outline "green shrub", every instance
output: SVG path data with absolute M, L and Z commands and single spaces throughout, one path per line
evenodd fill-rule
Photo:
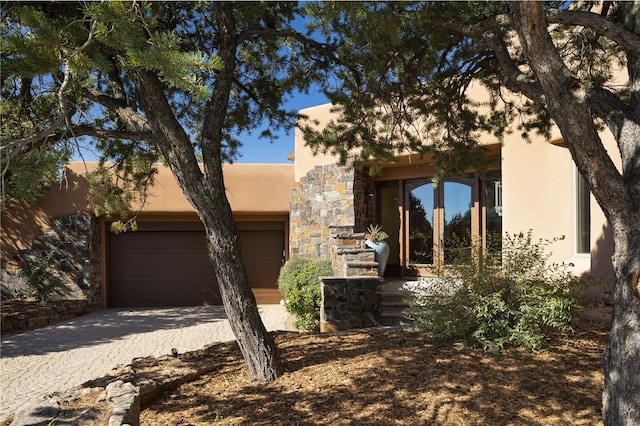
M 502 252 L 472 248 L 472 256 L 466 255 L 464 261 L 447 267 L 439 273 L 439 278 L 426 281 L 420 293 L 415 296 L 414 305 L 410 316 L 418 326 L 430 330 L 435 338 L 462 340 L 471 345 L 493 350 L 500 350 L 507 346 L 522 347 L 533 351 L 542 349 L 553 331 L 571 332 L 570 326 L 579 305 L 573 291 L 582 281 L 573 276 L 565 264 L 548 264 L 549 256 L 544 249 L 555 240 L 532 241 L 532 234 L 527 234 L 507 235 L 502 243 Z
M 55 252 L 52 250 L 42 258 L 30 259 L 26 259 L 20 267 L 19 275 L 25 278 L 28 288 L 28 292 L 30 296 L 34 296 L 38 301 L 46 301 L 48 297 L 64 287 L 64 283 L 63 279 L 59 274 L 55 267 L 54 256 Z
M 279 290 L 283 294 L 287 311 L 297 316 L 294 324 L 297 328 L 315 332 L 319 331 L 321 294 L 319 277 L 333 275 L 331 260 L 315 260 L 299 258 L 291 258 L 281 269 L 278 281 Z

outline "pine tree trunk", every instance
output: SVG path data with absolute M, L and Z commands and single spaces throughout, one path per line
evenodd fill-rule
M 603 420 L 605 425 L 626 426 L 640 426 L 640 298 L 637 293 L 640 276 L 640 214 L 635 214 L 636 221 L 629 226 L 613 229 L 616 244 L 614 258 L 616 280 L 613 298 L 614 306 L 611 330 L 608 343 L 603 356 L 605 387 L 603 394 Z
M 637 286 L 640 272 L 640 177 L 637 124 L 628 120 L 615 132 L 622 159 L 622 174 L 617 169 L 601 141 L 588 104 L 568 90 L 576 80 L 557 52 L 549 34 L 542 3 L 533 1 L 512 2 L 520 42 L 545 96 L 545 104 L 561 131 L 565 142 L 579 171 L 587 180 L 593 194 L 606 215 L 613 232 L 615 247 L 613 261 L 616 278 L 613 298 L 614 308 L 610 338 L 603 356 L 605 387 L 603 398 L 603 419 L 606 426 L 640 426 L 640 299 Z M 635 61 L 630 61 L 629 66 L 636 65 Z
M 239 235 L 231 211 L 227 212 L 221 211 L 220 203 L 214 203 L 201 218 L 205 224 L 208 245 L 209 255 L 216 269 L 216 275 L 225 311 L 244 358 L 247 363 L 251 378 L 261 382 L 272 382 L 282 375 L 283 370 L 274 341 L 268 333 L 260 317 L 255 298 L 250 288 L 241 255 L 241 249 Z M 210 225 L 215 221 L 215 226 Z
M 263 382 L 270 382 L 281 376 L 283 371 L 274 341 L 267 332 L 259 315 L 255 298 L 250 288 L 242 259 L 240 241 L 232 210 L 227 198 L 223 174 L 220 137 L 227 100 L 212 103 L 216 108 L 208 115 L 221 121 L 204 127 L 203 134 L 217 133 L 217 138 L 203 138 L 202 147 L 204 160 L 202 165 L 197 161 L 190 138 L 178 122 L 164 94 L 162 85 L 156 75 L 147 71 L 139 72 L 140 92 L 150 124 L 157 137 L 153 141 L 164 157 L 185 196 L 194 208 L 205 228 L 209 257 L 214 266 L 222 299 L 231 327 L 249 368 L 251 378 Z M 218 85 L 218 92 L 228 93 L 230 89 L 222 90 Z

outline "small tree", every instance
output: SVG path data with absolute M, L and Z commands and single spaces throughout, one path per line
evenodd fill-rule
M 45 301 L 53 294 L 64 287 L 64 281 L 57 270 L 54 258 L 55 251 L 51 250 L 41 258 L 30 259 L 26 259 L 20 267 L 19 276 L 25 278 L 29 291 L 29 295 L 33 296 L 39 301 Z

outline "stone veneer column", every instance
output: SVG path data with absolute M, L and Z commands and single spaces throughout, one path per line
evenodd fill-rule
M 380 286 L 384 280 L 378 276 L 378 264 L 375 260 L 374 250 L 364 247 L 364 233 L 353 233 L 353 226 L 331 226 L 333 277 L 321 277 L 321 293 L 320 326 L 321 332 L 341 331 L 350 329 L 376 326 L 380 324 L 381 317 L 380 313 L 381 299 Z
M 347 277 L 323 277 L 321 288 L 320 332 L 327 332 L 344 331 L 350 329 L 372 327 L 380 325 L 381 319 L 380 310 L 381 298 L 379 288 L 384 280 L 380 277 L 364 276 L 351 276 Z
M 330 226 L 355 226 L 356 231 L 363 232 L 370 222 L 373 211 L 372 201 L 373 181 L 366 171 L 362 171 L 347 167 L 340 167 L 334 164 L 316 166 L 296 183 L 290 194 L 290 255 L 300 257 L 329 259 L 331 255 Z
M 332 259 L 335 277 L 321 277 L 321 331 L 325 332 L 378 325 L 380 321 L 380 285 L 383 280 L 377 276 L 377 265 L 373 250 L 364 247 L 364 232 L 372 220 L 374 208 L 372 195 L 374 188 L 373 180 L 365 170 L 330 165 L 317 166 L 298 181 L 290 194 L 290 256 L 296 257 Z
M 317 166 L 298 181 L 291 192 L 290 201 L 290 253 L 292 257 L 320 258 L 329 259 L 331 255 L 330 225 L 353 225 L 355 217 L 353 191 L 354 169 L 342 168 L 332 165 Z

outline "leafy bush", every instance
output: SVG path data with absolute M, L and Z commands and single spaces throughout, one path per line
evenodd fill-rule
M 319 277 L 333 275 L 331 260 L 315 260 L 299 258 L 291 258 L 281 269 L 278 281 L 279 289 L 285 299 L 285 306 L 288 312 L 297 316 L 294 324 L 297 328 L 315 332 L 319 331 L 321 294 Z
M 429 329 L 437 339 L 461 339 L 470 344 L 486 349 L 499 350 L 507 346 L 521 347 L 534 351 L 543 348 L 553 330 L 566 332 L 571 330 L 570 325 L 579 306 L 577 299 L 572 292 L 582 282 L 569 272 L 566 264 L 548 264 L 549 256 L 544 248 L 556 240 L 541 240 L 533 242 L 531 231 L 527 234 L 507 235 L 502 243 L 502 251 L 481 250 L 476 246 L 464 260 L 440 271 L 439 278 L 430 280 L 415 297 L 411 317 L 419 327 Z
M 34 296 L 38 301 L 46 301 L 48 297 L 64 287 L 64 281 L 56 269 L 53 258 L 55 253 L 53 250 L 41 258 L 31 259 L 26 259 L 20 267 L 19 275 L 25 278 L 28 288 L 30 296 Z

